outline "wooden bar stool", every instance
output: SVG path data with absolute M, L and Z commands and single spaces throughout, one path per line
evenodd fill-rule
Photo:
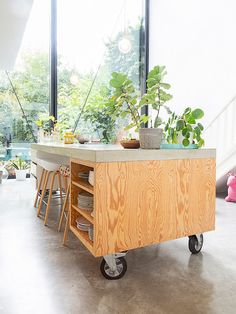
M 63 203 L 62 190 L 61 175 L 59 170 L 60 166 L 60 164 L 51 161 L 45 160 L 38 160 L 38 164 L 43 168 L 43 171 L 40 180 L 35 200 L 35 206 L 37 205 L 38 199 L 39 197 L 40 199 L 39 204 L 37 212 L 37 216 L 40 216 L 43 204 L 44 203 L 46 204 L 46 208 L 44 222 L 45 226 L 47 224 L 48 216 L 52 198 L 52 195 L 54 190 L 54 186 L 56 175 L 58 179 L 60 194 L 61 204 Z M 48 194 L 48 198 L 46 202 L 45 199 L 48 183 L 49 185 Z
M 63 246 L 65 243 L 67 238 L 69 227 L 69 210 L 70 206 L 69 202 L 70 190 L 70 167 L 68 166 L 62 165 L 60 168 L 60 173 L 61 175 L 64 179 L 64 185 L 66 193 L 61 213 L 60 218 L 58 229 L 59 233 L 60 232 L 63 221 L 64 217 L 66 221 L 64 232 L 63 241 Z
M 38 181 L 38 186 L 35 199 L 34 203 L 34 207 L 36 208 L 38 203 L 38 199 L 41 197 L 43 182 L 44 182 L 46 173 L 45 174 L 45 169 L 42 169 L 42 171 L 39 182 Z

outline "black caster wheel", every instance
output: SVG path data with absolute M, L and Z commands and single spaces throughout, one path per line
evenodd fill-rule
M 117 270 L 115 271 L 114 271 L 110 268 L 104 258 L 102 261 L 100 267 L 101 272 L 104 277 L 109 280 L 116 280 L 122 278 L 125 274 L 127 270 L 127 263 L 124 257 L 119 257 L 115 259 L 116 261 Z
M 202 248 L 203 244 L 203 236 L 204 235 L 200 234 L 200 242 L 198 239 L 195 235 L 189 237 L 189 241 L 188 245 L 189 249 L 192 254 L 196 254 L 200 252 Z

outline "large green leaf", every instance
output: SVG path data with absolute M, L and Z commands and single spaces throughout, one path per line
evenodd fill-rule
M 163 123 L 161 118 L 160 117 L 156 117 L 154 123 L 154 128 L 157 128 Z
M 195 119 L 199 119 L 203 118 L 204 114 L 203 110 L 200 109 L 198 108 L 192 111 L 192 115 L 194 118 Z
M 200 148 L 200 147 L 204 146 L 205 142 L 202 138 L 201 138 L 198 143 L 198 147 Z
M 185 147 L 189 146 L 190 142 L 189 143 L 189 139 L 185 138 L 186 139 L 183 139 L 182 143 Z
M 203 125 L 200 123 L 197 124 L 201 131 L 205 130 L 204 129 Z
M 190 124 L 195 124 L 196 122 L 195 118 L 191 115 L 190 115 L 186 117 L 187 122 Z
M 127 75 L 122 73 L 113 72 L 112 75 L 112 79 L 110 81 L 110 85 L 115 88 L 119 88 L 123 85 L 126 80 L 127 82 L 127 84 L 131 82 L 128 79 Z
M 180 131 L 184 128 L 185 124 L 184 120 L 181 119 L 177 121 L 176 126 L 176 131 Z
M 201 134 L 201 130 L 197 125 L 194 129 L 197 135 L 200 135 Z
M 191 108 L 189 107 L 187 107 L 184 111 L 183 115 L 189 114 L 191 112 Z
M 182 134 L 184 136 L 186 136 L 187 133 L 189 133 L 189 131 L 187 127 L 185 127 L 184 129 L 183 127 Z
M 165 89 L 170 89 L 171 87 L 171 85 L 167 83 L 160 83 L 160 86 L 164 88 Z

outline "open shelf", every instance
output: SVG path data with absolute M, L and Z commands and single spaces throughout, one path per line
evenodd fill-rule
M 91 194 L 94 194 L 94 190 L 93 186 L 91 186 L 89 182 L 77 179 L 79 180 L 75 181 L 72 181 L 72 184 L 86 191 Z
M 91 211 L 89 211 L 79 208 L 78 203 L 78 193 L 85 191 L 89 193 L 93 196 L 94 194 L 94 187 L 85 179 L 79 177 L 79 172 L 89 173 L 89 171 L 94 171 L 95 166 L 93 163 L 81 160 L 77 160 L 71 159 L 71 187 L 70 218 L 70 229 L 74 234 L 94 256 L 94 242 L 90 240 L 88 232 L 84 231 L 78 229 L 76 221 L 79 217 L 84 217 L 90 223 L 94 226 L 95 224 L 95 218 L 91 216 Z
M 74 205 L 72 205 L 73 209 L 74 209 L 79 213 L 90 222 L 93 224 L 94 223 L 94 219 L 91 215 L 90 213 L 92 213 L 85 210 L 81 209 L 78 207 Z
M 80 230 L 76 227 L 72 225 L 70 227 L 71 231 L 75 234 L 75 236 L 79 238 L 80 240 L 91 253 L 93 254 L 93 243 L 89 238 L 88 232 L 82 231 Z

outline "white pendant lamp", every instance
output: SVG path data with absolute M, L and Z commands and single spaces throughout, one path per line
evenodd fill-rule
M 72 74 L 70 78 L 70 83 L 73 85 L 77 85 L 79 81 L 78 76 L 76 74 Z
M 124 34 L 123 36 L 118 43 L 118 48 L 121 53 L 125 54 L 129 53 L 132 47 L 132 45 L 128 35 L 128 31 L 126 15 L 126 2 L 125 0 L 124 7 Z

